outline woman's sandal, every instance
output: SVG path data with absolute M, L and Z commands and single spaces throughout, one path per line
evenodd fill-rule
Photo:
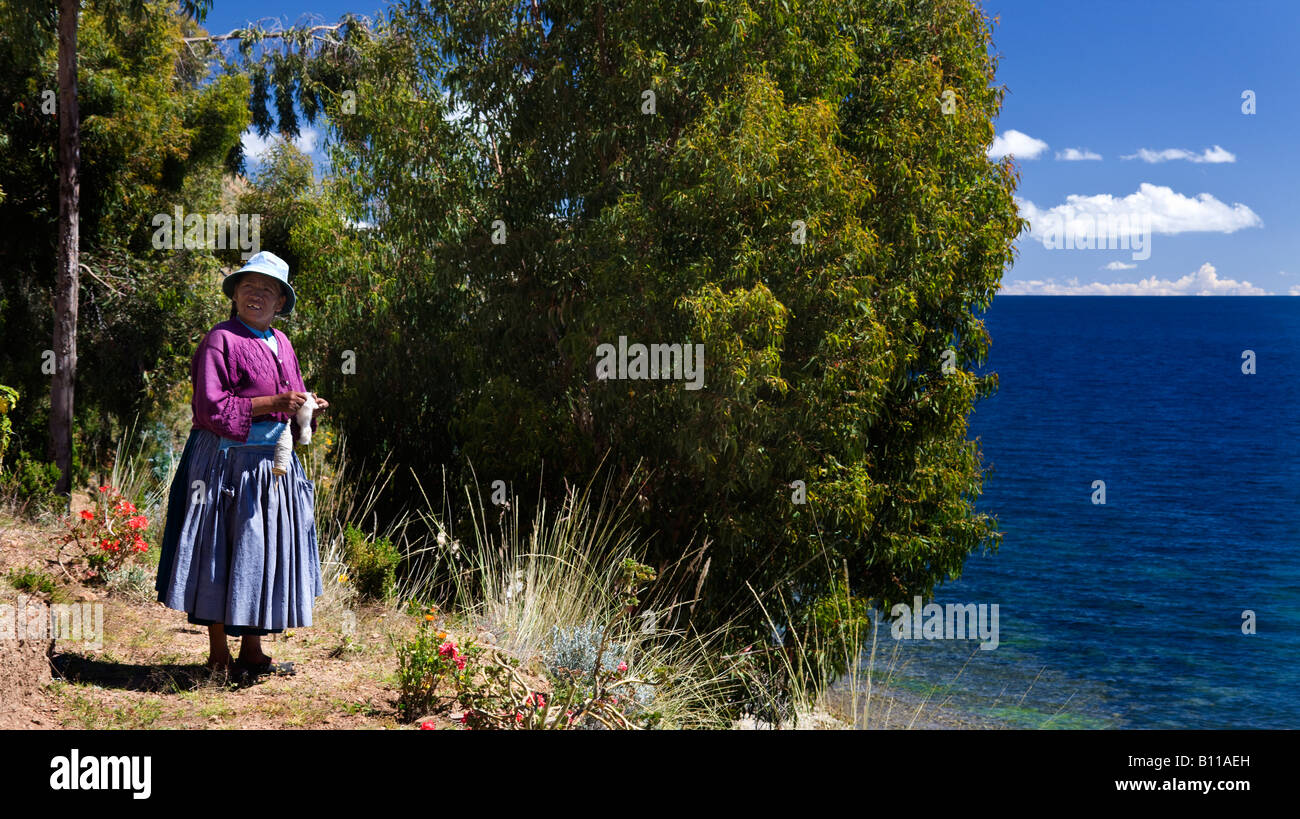
M 247 675 L 253 677 L 265 675 L 282 676 L 291 676 L 296 674 L 293 662 L 274 662 L 269 659 L 264 663 L 251 664 L 241 660 L 234 661 L 231 665 L 231 675 Z

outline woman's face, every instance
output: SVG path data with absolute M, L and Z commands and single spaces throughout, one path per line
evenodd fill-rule
M 235 289 L 235 301 L 240 317 L 251 324 L 265 327 L 284 305 L 286 298 L 277 279 L 261 273 L 250 272 L 243 275 Z

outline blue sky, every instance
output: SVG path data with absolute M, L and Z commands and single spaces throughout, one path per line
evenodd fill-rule
M 1095 2 L 1068 5 L 1037 0 L 985 0 L 985 12 L 1000 19 L 994 29 L 999 81 L 1009 89 L 995 130 L 1011 144 L 1021 175 L 1022 215 L 1061 229 L 1078 218 L 1141 229 L 1143 214 L 1151 219 L 1149 253 L 1112 249 L 1087 249 L 1087 222 L 1078 222 L 1072 239 L 1063 228 L 1054 236 L 1021 236 L 1017 264 L 1004 275 L 1003 292 L 1199 294 L 1300 293 L 1295 155 L 1300 99 L 1300 77 L 1294 69 L 1300 2 Z M 1060 158 L 1070 147 L 1102 158 L 1072 161 Z M 1255 93 L 1255 114 L 1242 113 L 1246 89 Z
M 1300 2 L 1289 0 L 1159 2 L 1098 0 L 1082 5 L 1039 0 L 983 0 L 987 14 L 1000 18 L 993 31 L 999 82 L 1008 88 L 996 129 L 995 151 L 1013 154 L 1021 173 L 1018 195 L 1023 215 L 1034 223 L 1033 231 L 1019 237 L 1017 262 L 1003 277 L 1003 293 L 1195 295 L 1300 294 L 1300 234 L 1295 230 L 1300 203 L 1296 194 L 1295 143 L 1300 127 L 1300 73 L 1294 69 L 1300 23 Z M 382 0 L 277 0 L 216 2 L 204 25 L 215 34 L 271 17 L 288 26 L 313 15 L 329 23 L 347 11 L 376 17 L 386 5 Z M 318 134 L 308 131 L 300 145 L 319 159 Z M 1254 114 L 1243 113 L 1245 91 L 1253 92 Z M 245 144 L 255 155 L 260 142 L 251 135 Z

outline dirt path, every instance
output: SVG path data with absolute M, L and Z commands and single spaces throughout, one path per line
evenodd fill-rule
M 295 676 L 263 676 L 248 684 L 233 684 L 222 673 L 212 674 L 204 667 L 209 650 L 207 628 L 187 624 L 186 615 L 155 602 L 123 598 L 73 582 L 59 569 L 49 537 L 52 532 L 5 516 L 0 521 L 0 601 L 18 608 L 19 592 L 8 579 L 10 570 L 30 569 L 49 575 L 57 584 L 53 595 L 23 591 L 31 601 L 88 602 L 103 604 L 103 648 L 91 648 L 76 640 L 5 642 L 0 661 L 0 729 L 37 728 L 410 728 L 397 720 L 396 663 L 389 636 L 402 637 L 414 627 L 410 619 L 378 606 L 360 607 L 350 617 L 326 598 L 318 599 L 313 625 L 263 639 L 263 650 L 277 661 L 293 661 Z M 237 653 L 240 640 L 231 638 L 228 644 Z

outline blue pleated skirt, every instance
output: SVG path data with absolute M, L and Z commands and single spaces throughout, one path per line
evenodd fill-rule
M 160 602 L 171 608 L 188 612 L 189 622 L 201 625 L 221 623 L 229 636 L 260 635 L 311 625 L 314 598 L 323 594 L 318 545 L 314 520 L 314 483 L 308 480 L 295 452 L 288 475 L 272 475 L 275 425 L 256 426 L 246 445 L 230 441 L 204 429 L 192 428 L 170 489 L 156 588 Z

